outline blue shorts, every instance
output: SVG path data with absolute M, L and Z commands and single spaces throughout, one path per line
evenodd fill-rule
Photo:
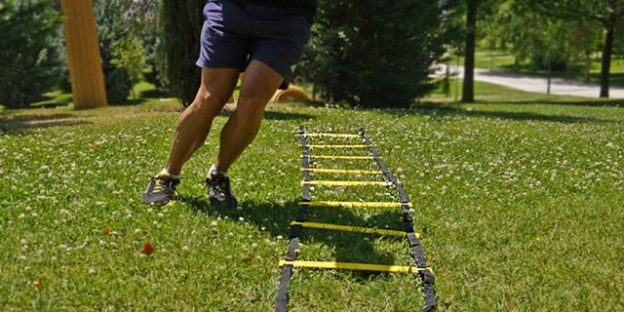
M 309 16 L 294 14 L 287 9 L 276 6 L 250 3 L 240 3 L 232 1 L 210 1 L 205 5 L 204 10 L 205 21 L 202 29 L 200 53 L 196 65 L 203 68 L 236 68 L 243 72 L 251 60 L 258 60 L 268 65 L 280 74 L 285 80 L 289 80 L 292 73 L 291 66 L 297 63 L 303 53 L 304 47 L 310 34 L 311 22 Z

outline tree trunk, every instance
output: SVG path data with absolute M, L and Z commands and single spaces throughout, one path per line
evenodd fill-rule
M 585 56 L 586 56 L 585 61 L 585 81 L 588 82 L 590 81 L 590 75 L 592 59 L 591 58 L 591 53 L 590 51 L 586 51 Z
M 459 78 L 457 78 L 453 80 L 455 80 L 455 84 L 454 101 L 456 102 L 458 101 L 459 83 Z M 459 69 L 460 67 L 460 55 L 458 54 L 456 58 L 456 68 Z
M 553 62 L 549 61 L 548 66 L 547 87 L 547 94 L 550 95 L 551 93 L 551 89 L 552 71 L 552 63 Z
M 63 9 L 65 27 L 66 45 L 74 105 L 75 109 L 87 109 L 108 106 L 107 100 L 104 77 L 102 69 L 100 52 L 94 15 L 92 0 L 77 1 L 64 0 L 60 2 Z
M 466 103 L 470 103 L 474 102 L 474 76 L 475 54 L 476 27 L 478 0 L 473 0 L 471 1 L 467 1 L 467 18 L 466 31 L 465 52 L 464 75 L 463 91 L 462 102 Z
M 607 29 L 604 48 L 602 58 L 601 77 L 600 98 L 609 98 L 610 73 L 611 62 L 613 47 L 615 29 L 614 25 L 610 25 Z

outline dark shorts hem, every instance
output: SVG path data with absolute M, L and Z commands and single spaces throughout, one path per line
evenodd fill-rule
M 266 6 L 255 4 L 245 4 L 228 1 L 210 1 L 204 8 L 205 21 L 202 30 L 200 52 L 196 65 L 203 68 L 236 68 L 243 72 L 250 61 L 255 59 L 267 65 L 276 71 L 287 81 L 292 76 L 291 67 L 298 62 L 303 53 L 304 47 L 310 34 L 310 22 L 308 17 L 303 15 L 294 15 L 291 11 L 272 6 Z
M 224 69 L 226 68 L 237 69 L 242 72 L 245 68 L 238 65 L 224 64 L 216 64 L 209 62 L 203 62 L 199 59 L 195 64 L 196 66 L 200 68 L 215 69 L 223 68 Z

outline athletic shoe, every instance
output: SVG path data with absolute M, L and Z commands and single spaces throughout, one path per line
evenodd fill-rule
M 206 182 L 208 189 L 210 203 L 213 205 L 223 206 L 229 208 L 236 207 L 238 203 L 231 190 L 230 181 L 228 177 L 221 173 L 214 172 L 208 175 Z
M 157 176 L 151 177 L 147 188 L 142 198 L 144 203 L 149 204 L 166 204 L 174 199 L 176 186 L 180 183 L 180 180 L 165 174 L 158 174 Z

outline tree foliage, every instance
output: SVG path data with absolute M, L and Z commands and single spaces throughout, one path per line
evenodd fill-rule
M 0 42 L 0 67 L 2 71 L 0 78 L 0 103 L 12 108 L 21 107 L 28 105 L 56 85 L 61 75 L 62 64 L 59 46 L 56 42 L 59 35 L 59 29 L 61 22 L 60 14 L 52 8 L 48 2 L 39 1 L 19 3 L 10 0 L 0 3 L 0 31 L 2 35 Z
M 113 42 L 113 58 L 110 63 L 120 68 L 125 69 L 132 86 L 144 79 L 144 71 L 147 60 L 142 42 L 135 37 L 131 37 Z M 136 94 L 132 91 L 133 98 L 136 99 Z
M 490 24 L 490 30 L 487 35 L 488 41 L 498 40 L 519 61 L 528 61 L 534 69 L 545 69 L 550 65 L 557 69 L 568 68 L 568 64 L 576 60 L 586 60 L 597 48 L 597 39 L 601 32 L 600 25 L 593 21 L 581 19 L 572 21 L 555 18 L 543 14 L 526 5 L 524 0 L 508 0 L 500 6 L 497 14 Z M 540 25 L 540 27 L 526 27 L 526 25 Z
M 143 73 L 147 65 L 153 64 L 154 52 L 158 43 L 157 37 L 156 19 L 160 0 L 94 0 L 94 8 L 104 72 L 108 99 L 109 103 L 124 103 L 132 90 L 133 85 L 145 77 Z
M 162 73 L 161 81 L 168 89 L 172 95 L 180 99 L 184 106 L 192 104 L 201 80 L 200 69 L 194 64 L 199 54 L 200 36 L 203 23 L 202 9 L 206 1 L 200 0 L 181 1 L 177 0 L 163 0 L 162 5 L 160 22 L 162 43 L 158 54 L 163 58 L 158 60 L 159 69 Z
M 613 50 L 616 42 L 615 37 L 617 27 L 624 16 L 624 0 L 553 0 L 549 1 L 533 0 L 527 0 L 526 4 L 548 16 L 571 21 L 585 20 L 586 21 L 594 21 L 601 24 L 604 30 L 604 39 L 602 55 L 601 78 L 601 86 L 600 97 L 609 97 L 610 75 L 610 69 Z
M 326 100 L 336 103 L 346 103 L 352 106 L 371 107 L 403 107 L 411 105 L 416 97 L 423 95 L 432 89 L 432 83 L 427 79 L 432 64 L 442 56 L 441 16 L 442 12 L 437 2 L 424 0 L 399 0 L 395 1 L 377 0 L 320 0 L 316 24 L 304 60 L 304 70 L 299 70 L 307 79 L 313 81 Z

